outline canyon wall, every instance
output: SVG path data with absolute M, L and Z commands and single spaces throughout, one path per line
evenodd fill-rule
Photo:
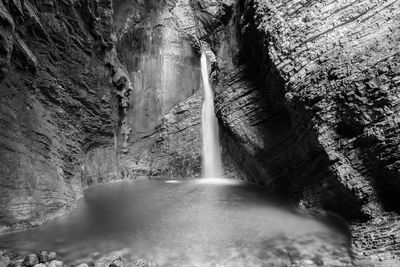
M 301 207 L 340 214 L 350 222 L 353 235 L 353 249 L 357 257 L 369 256 L 373 259 L 387 260 L 400 255 L 398 234 L 400 229 L 398 201 L 400 176 L 400 93 L 398 80 L 400 76 L 399 37 L 400 4 L 396 1 L 310 1 L 273 1 L 241 0 L 234 5 L 229 21 L 223 29 L 217 23 L 204 37 L 217 56 L 213 71 L 216 100 L 216 110 L 223 133 L 222 140 L 225 158 L 240 170 L 242 178 L 262 184 L 293 198 Z
M 114 30 L 117 35 L 117 51 L 120 61 L 126 68 L 129 78 L 133 85 L 133 90 L 130 98 L 125 120 L 129 135 L 119 142 L 120 151 L 119 158 L 122 176 L 130 178 L 139 177 L 186 178 L 198 176 L 200 172 L 200 146 L 198 139 L 200 135 L 199 125 L 200 113 L 199 113 L 201 97 L 198 95 L 190 100 L 185 101 L 201 88 L 199 54 L 192 45 L 192 36 L 185 32 L 178 22 L 178 17 L 172 12 L 176 5 L 173 1 L 114 1 Z M 183 131 L 183 127 L 191 127 L 191 132 Z M 173 127 L 178 127 L 175 134 Z
M 126 153 L 120 157 L 120 163 L 122 167 L 122 176 L 131 179 L 146 178 L 169 179 L 187 179 L 200 177 L 201 171 L 201 109 L 202 97 L 198 92 L 183 102 L 177 105 L 162 119 L 160 124 L 151 135 L 145 136 L 128 146 Z
M 111 1 L 88 1 L 81 3 L 70 1 L 27 1 L 12 0 L 0 2 L 0 13 L 2 24 L 0 31 L 1 75 L 0 91 L 1 97 L 0 120 L 0 217 L 1 231 L 11 226 L 39 223 L 72 207 L 80 196 L 81 188 L 80 166 L 83 153 L 92 146 L 107 145 L 112 139 L 118 119 L 118 101 L 110 81 L 111 69 L 102 61 L 111 48 L 111 26 L 112 19 L 110 15 Z
M 205 49 L 210 58 L 217 116 L 219 121 L 224 160 L 229 170 L 239 170 L 234 175 L 263 185 L 293 198 L 301 208 L 338 214 L 350 223 L 355 255 L 384 261 L 399 256 L 400 206 L 397 197 L 400 192 L 400 63 L 399 44 L 400 4 L 397 0 L 347 1 L 206 0 L 141 1 L 137 0 L 36 1 L 4 0 L 0 2 L 0 92 L 1 96 L 0 119 L 0 231 L 40 223 L 73 207 L 85 186 L 114 180 L 145 178 L 190 178 L 199 176 L 201 163 L 200 114 L 201 102 L 198 48 Z
M 89 185 L 117 180 L 147 177 L 168 178 L 173 177 L 186 178 L 200 176 L 200 109 L 201 95 L 197 93 L 200 87 L 200 68 L 197 52 L 192 46 L 192 37 L 179 27 L 176 16 L 170 12 L 176 4 L 169 1 L 131 1 L 123 0 L 79 1 L 63 0 L 53 1 L 5 0 L 0 2 L 0 13 L 2 24 L 0 31 L 0 92 L 1 96 L 0 133 L 0 232 L 39 224 L 74 207 L 84 188 Z

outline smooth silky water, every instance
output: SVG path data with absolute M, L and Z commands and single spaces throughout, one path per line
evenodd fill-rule
M 222 177 L 223 171 L 222 173 L 221 151 L 219 142 L 218 127 L 217 119 L 215 114 L 214 105 L 214 98 L 212 89 L 209 81 L 207 65 L 207 60 L 206 56 L 204 52 L 202 52 L 201 57 L 201 71 L 203 83 L 203 91 L 202 122 L 202 134 L 203 148 L 202 152 L 203 158 L 203 166 L 202 166 L 204 178 L 213 178 Z
M 159 180 L 144 180 L 128 183 L 117 183 L 92 187 L 85 191 L 85 196 L 78 208 L 71 215 L 59 218 L 35 229 L 0 236 L 0 247 L 15 250 L 22 254 L 30 251 L 47 250 L 56 250 L 61 257 L 67 263 L 94 253 L 104 254 L 118 250 L 124 250 L 127 258 L 134 260 L 140 258 L 155 261 L 161 266 L 211 266 L 216 263 L 228 266 L 262 266 L 264 262 L 285 260 L 294 249 L 312 256 L 318 253 L 323 255 L 331 252 L 344 253 L 348 243 L 347 237 L 319 220 L 299 214 L 292 208 L 276 200 L 261 187 L 250 183 L 230 180 L 217 179 L 207 182 L 201 179 L 189 181 L 171 183 Z
M 55 250 L 66 263 L 98 253 L 103 255 L 116 251 L 123 253 L 125 259 L 134 261 L 139 258 L 157 262 L 159 266 L 282 266 L 304 259 L 312 259 L 316 262 L 315 257 L 328 257 L 332 254 L 342 258 L 348 256 L 347 250 L 349 241 L 348 237 L 340 231 L 327 225 L 319 219 L 303 215 L 288 204 L 274 197 L 263 188 L 247 182 L 222 178 L 222 173 L 217 121 L 214 113 L 213 94 L 208 80 L 207 61 L 203 52 L 201 59 L 204 84 L 203 125 L 203 179 L 187 181 L 169 180 L 146 180 L 97 186 L 87 189 L 83 200 L 71 215 L 58 218 L 40 227 L 31 230 L 0 236 L 0 249 L 11 249 L 18 252 L 22 255 L 27 252 L 42 250 Z

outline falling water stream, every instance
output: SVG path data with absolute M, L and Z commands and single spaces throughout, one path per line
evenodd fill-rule
M 201 71 L 203 83 L 204 97 L 202 111 L 202 128 L 203 150 L 203 174 L 204 178 L 221 178 L 223 173 L 222 171 L 221 154 L 218 132 L 218 127 L 217 120 L 214 109 L 214 101 L 213 92 L 209 81 L 207 65 L 207 59 L 206 54 L 202 51 L 201 58 Z
M 32 229 L 0 236 L 0 249 L 10 249 L 21 255 L 42 250 L 55 250 L 67 264 L 86 262 L 88 255 L 105 255 L 113 252 L 118 253 L 126 260 L 132 262 L 139 258 L 157 262 L 158 266 L 180 267 L 185 266 L 233 266 L 320 266 L 321 261 L 327 266 L 348 266 L 350 259 L 348 251 L 349 237 L 326 223 L 326 219 L 313 217 L 299 212 L 286 201 L 275 197 L 264 188 L 244 181 L 216 178 L 222 176 L 220 148 L 218 140 L 218 130 L 213 103 L 213 93 L 209 84 L 206 57 L 203 52 L 201 59 L 201 67 L 204 84 L 203 127 L 204 178 L 190 181 L 166 180 L 147 180 L 95 186 L 85 190 L 85 197 L 80 202 L 77 209 L 67 216 L 60 217 L 42 226 Z

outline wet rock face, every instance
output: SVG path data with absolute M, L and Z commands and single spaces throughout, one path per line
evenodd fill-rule
M 398 46 L 400 34 L 398 30 L 400 7 L 398 1 L 388 1 L 383 4 L 377 2 L 361 1 L 350 3 L 344 1 L 316 2 L 246 1 L 237 1 L 233 11 L 232 19 L 218 37 L 221 42 L 212 44 L 219 63 L 214 69 L 217 114 L 223 131 L 223 147 L 227 161 L 238 166 L 243 176 L 287 194 L 298 200 L 301 206 L 333 211 L 347 217 L 349 221 L 363 221 L 383 215 L 387 219 L 356 224 L 352 228 L 357 251 L 363 251 L 368 255 L 379 254 L 382 259 L 390 257 L 383 251 L 393 252 L 396 242 L 395 238 L 384 238 L 373 234 L 392 227 L 398 231 L 397 215 L 388 211 L 400 212 L 394 196 L 399 195 L 400 160 L 398 152 L 400 123 L 399 105 L 399 65 Z M 370 231 L 368 239 L 361 234 Z M 379 253 L 378 247 L 384 248 Z
M 44 2 L 11 0 L 0 2 L 2 22 L 0 33 L 0 65 L 1 70 L 0 93 L 1 97 L 0 114 L 0 226 L 5 228 L 17 224 L 21 225 L 39 223 L 74 205 L 81 189 L 80 163 L 82 152 L 91 147 L 109 143 L 112 138 L 118 121 L 117 102 L 110 79 L 110 68 L 103 63 L 104 56 L 111 48 L 111 1 L 91 1 L 81 2 L 61 1 Z
M 162 118 L 176 105 L 185 100 L 200 88 L 200 76 L 198 55 L 191 44 L 190 36 L 184 33 L 177 23 L 177 19 L 170 11 L 174 4 L 164 1 L 139 1 L 134 3 L 125 1 L 115 1 L 116 11 L 114 16 L 119 23 L 124 14 L 119 12 L 131 8 L 131 12 L 126 15 L 126 21 L 121 25 L 115 23 L 118 38 L 117 47 L 118 55 L 121 62 L 126 68 L 133 85 L 133 96 L 130 100 L 127 118 L 127 122 L 132 131 L 129 141 L 132 143 L 139 138 L 151 134 L 160 123 Z
M 193 177 L 200 173 L 199 115 L 200 95 L 184 102 L 200 89 L 200 81 L 198 56 L 192 45 L 192 37 L 181 28 L 175 13 L 169 12 L 176 7 L 175 2 L 165 1 L 77 1 L 62 0 L 50 2 L 9 0 L 0 3 L 2 25 L 0 29 L 0 93 L 2 101 L 0 113 L 1 126 L 0 149 L 0 231 L 18 227 L 38 224 L 74 206 L 84 186 L 124 178 L 134 179 L 143 175 Z M 180 6 L 186 12 L 191 7 L 186 3 Z M 149 151 L 149 157 L 139 159 L 145 151 Z
M 121 155 L 120 161 L 123 177 L 136 178 L 149 178 L 147 177 L 166 179 L 186 179 L 199 177 L 201 173 L 201 108 L 202 98 L 199 91 L 185 101 L 177 105 L 164 117 L 154 133 L 150 135 L 138 140 L 129 147 L 129 151 L 125 155 Z
M 193 45 L 193 37 L 184 30 L 175 11 L 177 4 L 173 1 L 114 1 L 114 30 L 117 37 L 116 49 L 119 61 L 132 85 L 132 93 L 128 99 L 124 118 L 120 123 L 116 142 L 117 150 L 116 154 L 117 164 L 113 158 L 115 154 L 110 148 L 99 148 L 90 155 L 85 165 L 91 180 L 109 176 L 123 178 L 133 179 L 141 177 L 150 177 L 169 178 L 173 177 L 186 178 L 198 176 L 200 172 L 200 153 L 201 145 L 198 141 L 200 137 L 199 125 L 200 117 L 200 96 L 192 97 L 201 87 L 199 57 Z M 179 7 L 186 12 L 190 11 L 190 5 L 186 4 Z
M 394 1 L 389 1 L 384 5 L 380 6 L 362 1 L 350 6 L 340 0 L 334 5 L 327 5 L 323 8 L 317 4 L 306 10 L 302 5 L 291 7 L 300 14 L 287 16 L 297 28 L 286 33 L 279 33 L 277 29 L 289 24 L 279 22 L 277 13 L 286 7 L 277 5 L 273 11 L 267 3 L 257 3 L 257 10 L 264 13 L 264 20 L 257 23 L 270 36 L 276 38 L 268 43 L 269 55 L 281 77 L 285 78 L 285 104 L 292 115 L 304 109 L 308 112 L 320 145 L 328 156 L 334 177 L 362 203 L 362 212 L 373 216 L 375 211 L 379 211 L 381 202 L 388 209 L 396 209 L 385 204 L 391 190 L 398 192 L 399 186 L 393 177 L 399 177 L 399 155 L 394 151 L 399 145 L 398 132 L 399 115 L 397 111 L 398 93 L 399 88 L 395 78 L 399 75 L 397 50 L 400 34 L 391 28 L 399 22 L 399 4 Z M 330 19 L 321 19 L 330 14 Z M 269 17 L 272 21 L 267 23 Z
M 400 86 L 399 27 L 400 9 L 398 1 L 320 1 L 224 0 L 191 1 L 187 0 L 160 1 L 118 0 L 80 1 L 60 0 L 56 1 L 2 0 L 0 4 L 0 92 L 0 231 L 17 224 L 22 225 L 39 223 L 74 205 L 83 186 L 122 178 L 135 179 L 139 177 L 176 178 L 198 177 L 200 173 L 201 128 L 200 121 L 201 103 L 199 65 L 196 49 L 201 43 L 214 52 L 212 72 L 216 109 L 221 129 L 221 139 L 226 165 L 240 171 L 240 177 L 265 185 L 294 198 L 302 207 L 333 211 L 347 218 L 352 224 L 354 251 L 362 251 L 367 255 L 378 254 L 388 258 L 379 248 L 398 255 L 396 236 L 382 235 L 392 229 L 399 233 L 400 156 L 399 152 L 400 120 Z

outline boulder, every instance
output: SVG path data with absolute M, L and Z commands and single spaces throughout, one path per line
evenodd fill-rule
M 51 261 L 55 259 L 57 255 L 56 252 L 52 251 L 50 253 L 49 251 L 48 257 L 48 261 Z
M 316 254 L 313 258 L 314 259 L 312 259 L 314 263 L 318 266 L 322 266 L 324 265 L 324 261 L 322 256 L 320 254 Z
M 123 260 L 116 260 L 112 262 L 109 266 L 110 267 L 124 267 L 124 265 L 122 261 Z
M 94 265 L 96 267 L 107 267 L 111 266 L 111 264 L 118 261 L 122 261 L 121 257 L 117 256 L 105 256 L 107 257 L 103 257 L 97 260 L 96 261 Z
M 61 261 L 56 260 L 52 260 L 48 265 L 48 267 L 61 267 L 63 266 L 63 262 Z
M 143 259 L 139 259 L 135 261 L 134 266 L 135 267 L 157 267 L 157 264 L 156 263 L 147 261 Z
M 30 267 L 35 265 L 39 263 L 39 262 L 38 258 L 36 254 L 28 254 L 25 258 L 22 264 L 24 266 Z
M 38 257 L 38 259 L 40 263 L 45 263 L 49 261 L 49 253 L 46 251 L 42 251 L 37 255 Z
M 11 262 L 10 264 L 10 260 L 9 257 L 5 257 L 0 254 L 0 267 L 10 266 Z
M 7 267 L 21 267 L 22 265 L 22 260 L 15 260 L 17 261 L 12 261 L 8 263 Z M 0 266 L 2 266 L 1 263 Z

